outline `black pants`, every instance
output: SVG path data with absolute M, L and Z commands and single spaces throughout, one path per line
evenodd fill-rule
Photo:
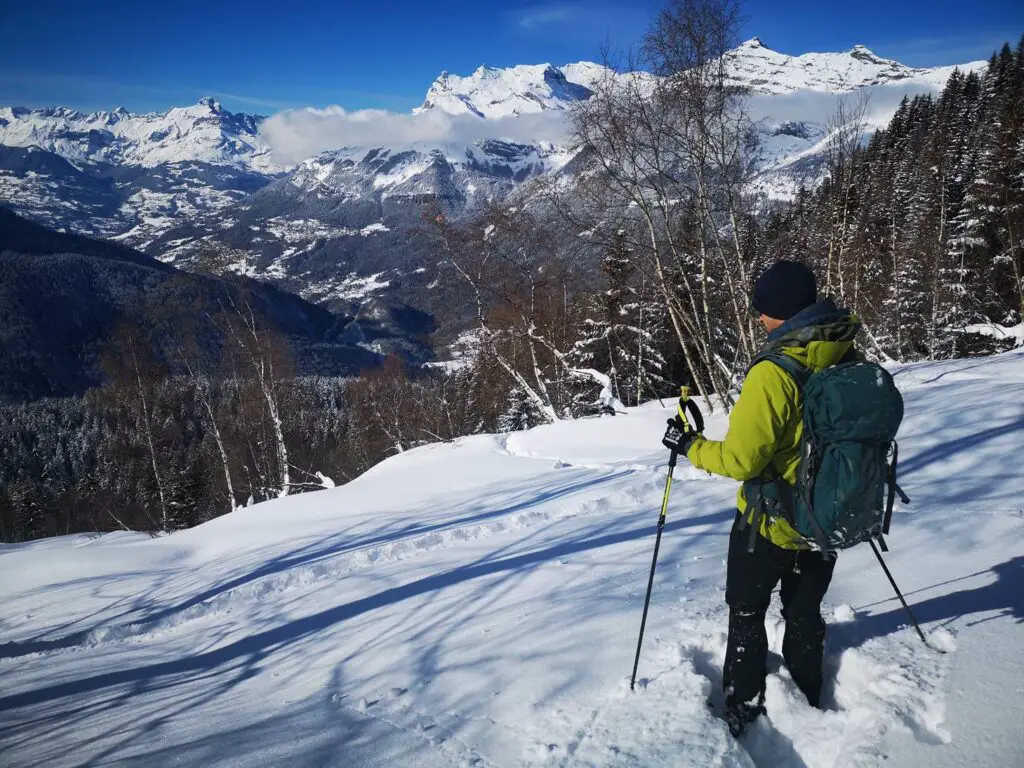
M 730 609 L 728 641 L 723 680 L 728 702 L 763 702 L 768 648 L 765 619 L 773 588 L 781 581 L 782 614 L 785 620 L 783 657 L 794 681 L 814 708 L 820 705 L 825 624 L 820 614 L 820 605 L 832 578 L 835 561 L 817 552 L 784 550 L 758 534 L 753 554 L 748 551 L 750 528 L 739 529 L 739 516 L 731 534 L 728 555 L 726 601 Z

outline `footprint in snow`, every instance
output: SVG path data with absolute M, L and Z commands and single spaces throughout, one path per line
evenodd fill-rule
M 360 712 L 365 712 L 376 705 L 378 702 L 378 700 L 369 700 L 363 696 L 357 703 L 355 709 Z

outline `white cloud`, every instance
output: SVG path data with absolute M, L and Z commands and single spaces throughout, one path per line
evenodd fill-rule
M 567 40 L 598 46 L 602 39 L 610 38 L 615 47 L 630 47 L 647 31 L 653 6 L 633 0 L 577 0 L 573 2 L 558 2 L 542 3 L 517 9 L 508 13 L 508 17 L 513 29 L 520 34 L 543 39 L 551 39 L 563 42 Z
M 218 99 L 235 101 L 244 104 L 271 109 L 278 110 L 292 108 L 296 106 L 296 102 L 288 102 L 260 97 L 250 96 L 221 91 L 213 89 L 196 89 L 197 91 L 214 97 Z
M 556 5 L 541 6 L 525 9 L 518 17 L 516 21 L 518 27 L 524 30 L 532 30 L 553 25 L 563 24 L 571 21 L 581 15 L 581 8 L 577 6 L 560 4 Z
M 265 120 L 260 130 L 271 148 L 276 162 L 290 166 L 326 150 L 386 147 L 465 145 L 488 139 L 500 139 L 522 143 L 568 143 L 570 129 L 566 112 L 553 111 L 487 120 L 471 115 L 453 115 L 436 108 L 409 113 L 399 113 L 375 109 L 348 111 L 338 105 L 321 109 L 311 107 L 280 112 Z M 826 122 L 840 96 L 826 93 L 800 92 L 794 94 L 751 97 L 747 107 L 754 120 L 766 118 L 774 122 L 801 121 Z M 900 84 L 874 86 L 865 89 L 870 95 L 868 122 L 870 128 L 884 127 L 903 97 L 923 93 L 939 93 L 940 85 L 919 81 L 911 81 Z
M 472 115 L 452 115 L 437 109 L 429 109 L 413 113 L 396 113 L 376 109 L 348 111 L 337 105 L 325 108 L 308 108 L 279 112 L 263 122 L 261 132 L 271 148 L 276 162 L 288 165 L 297 163 L 323 151 L 342 148 L 370 148 L 391 146 L 469 144 L 490 138 L 523 143 L 543 142 L 560 143 L 565 141 L 568 133 L 567 116 L 560 112 L 550 112 L 498 119 L 484 120 Z
M 904 83 L 906 84 L 872 86 L 852 92 L 841 94 L 817 92 L 799 92 L 782 95 L 753 95 L 747 103 L 748 112 L 754 120 L 766 119 L 779 123 L 797 121 L 825 123 L 834 110 L 840 98 L 847 98 L 852 105 L 865 92 L 869 97 L 866 120 L 870 128 L 885 127 L 904 96 L 929 93 L 936 95 L 941 90 L 937 85 L 919 82 Z

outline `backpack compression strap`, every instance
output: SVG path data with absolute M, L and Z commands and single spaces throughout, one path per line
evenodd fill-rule
M 902 504 L 910 504 L 910 499 L 899 486 L 897 482 L 898 444 L 894 439 L 892 443 L 892 459 L 889 465 L 887 476 L 888 492 L 881 533 L 877 537 L 880 546 L 883 551 L 889 551 L 882 535 L 889 535 L 895 499 L 898 494 Z

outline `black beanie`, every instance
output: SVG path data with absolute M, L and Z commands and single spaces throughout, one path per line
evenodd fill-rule
M 769 317 L 781 320 L 787 320 L 800 311 L 814 304 L 817 300 L 816 278 L 809 268 L 798 262 L 782 260 L 776 263 L 763 272 L 755 284 L 751 304 L 754 310 Z

